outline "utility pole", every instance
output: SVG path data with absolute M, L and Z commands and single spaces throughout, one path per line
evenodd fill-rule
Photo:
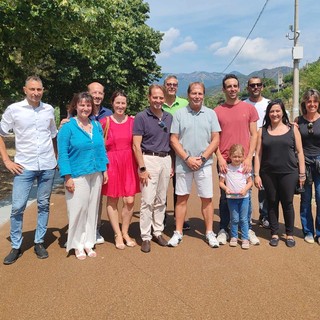
M 292 49 L 293 69 L 293 105 L 292 120 L 294 120 L 299 114 L 299 62 L 303 57 L 303 47 L 298 45 L 298 39 L 300 35 L 300 31 L 298 29 L 299 22 L 298 19 L 299 18 L 298 13 L 298 6 L 299 8 L 298 0 L 295 0 L 294 17 L 294 26 L 289 26 L 290 31 L 293 32 L 293 36 L 291 39 L 288 33 L 287 35 L 288 39 L 294 41 L 294 45 Z

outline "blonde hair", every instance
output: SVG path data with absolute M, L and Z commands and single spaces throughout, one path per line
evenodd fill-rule
M 230 147 L 229 152 L 229 157 L 231 157 L 234 153 L 238 151 L 241 152 L 241 153 L 244 157 L 244 151 L 245 153 L 243 146 L 240 144 L 234 144 Z

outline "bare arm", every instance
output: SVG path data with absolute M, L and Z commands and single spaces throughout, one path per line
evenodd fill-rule
M 212 157 L 212 154 L 216 152 L 218 148 L 219 144 L 220 136 L 219 132 L 212 132 L 211 135 L 211 142 L 204 152 L 203 152 L 202 156 L 206 158 L 207 159 L 210 157 Z
M 254 163 L 254 183 L 257 188 L 260 189 L 262 188 L 262 182 L 259 174 L 260 170 L 261 161 L 262 151 L 262 129 L 259 129 L 258 134 L 256 151 Z
M 9 171 L 14 174 L 20 174 L 23 172 L 23 168 L 21 165 L 14 162 L 10 159 L 6 148 L 5 143 L 2 137 L 0 135 L 0 153 L 4 164 Z
M 192 157 L 189 155 L 187 153 L 179 141 L 179 135 L 177 134 L 171 134 L 170 138 L 170 142 L 171 146 L 177 155 L 186 162 L 186 163 L 191 170 L 199 170 L 202 164 L 201 157 Z
M 142 136 L 134 135 L 133 138 L 133 151 L 139 168 L 145 167 L 145 165 L 142 153 L 141 144 L 142 140 Z M 141 184 L 147 186 L 148 184 L 148 180 L 152 178 L 151 177 L 147 170 L 147 169 L 141 173 L 139 169 L 139 177 Z
M 252 171 L 252 161 L 254 153 L 256 148 L 257 140 L 257 123 L 255 122 L 251 122 L 249 126 L 250 136 L 250 142 L 248 154 L 246 158 L 243 163 L 244 169 L 244 173 L 248 173 Z
M 217 148 L 216 154 L 218 163 L 219 171 L 219 172 L 224 173 L 228 172 L 227 171 L 227 162 L 223 157 L 221 153 L 219 148 Z
M 295 145 L 297 153 L 298 158 L 299 172 L 299 178 L 300 186 L 302 187 L 305 182 L 306 178 L 305 172 L 305 162 L 302 144 L 301 136 L 299 131 L 297 127 L 295 125 L 294 127 Z
M 251 188 L 253 184 L 252 178 L 251 176 L 247 178 L 247 182 L 245 187 L 240 191 L 240 194 L 243 196 L 245 196 L 247 193 Z

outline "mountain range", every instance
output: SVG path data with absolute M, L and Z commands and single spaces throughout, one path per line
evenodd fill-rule
M 222 86 L 222 80 L 225 75 L 224 73 L 212 72 L 204 72 L 181 73 L 175 74 L 179 82 L 178 95 L 183 97 L 187 96 L 187 90 L 189 83 L 197 81 L 203 82 L 206 88 L 206 94 L 213 94 L 221 90 Z M 237 71 L 229 72 L 234 74 L 238 77 L 240 84 L 240 88 L 244 88 L 246 85 L 249 78 L 253 76 L 257 76 L 261 78 L 269 78 L 274 79 L 278 84 L 278 77 L 282 75 L 283 77 L 288 74 L 292 73 L 292 68 L 283 66 L 270 69 L 264 69 L 250 73 L 249 75 L 245 75 Z M 165 79 L 170 73 L 163 73 L 162 79 L 159 79 L 158 83 L 163 84 Z

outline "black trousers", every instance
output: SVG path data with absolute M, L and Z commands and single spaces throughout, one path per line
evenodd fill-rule
M 268 215 L 270 224 L 271 234 L 274 235 L 278 235 L 279 229 L 279 202 L 281 202 L 284 217 L 285 225 L 286 235 L 293 236 L 295 213 L 294 215 L 293 199 L 294 195 L 295 187 L 298 181 L 298 171 L 296 171 L 288 174 L 266 173 L 261 173 L 261 177 L 263 185 L 265 189 L 267 198 L 268 206 Z

